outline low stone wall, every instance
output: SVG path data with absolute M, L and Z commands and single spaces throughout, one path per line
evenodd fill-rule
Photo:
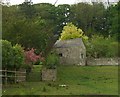
M 55 69 L 48 69 L 44 68 L 46 69 L 42 69 L 42 80 L 45 81 L 55 81 L 56 79 L 57 74 L 57 70 Z
M 120 63 L 120 58 L 88 58 L 86 62 L 86 65 L 90 66 L 89 65 L 91 66 L 94 65 L 119 65 Z

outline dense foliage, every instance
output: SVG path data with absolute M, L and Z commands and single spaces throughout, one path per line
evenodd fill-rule
M 37 49 L 41 52 L 45 52 L 49 45 L 47 44 L 49 44 L 54 40 L 53 35 L 54 29 L 54 25 L 50 24 L 53 22 L 50 20 L 46 20 L 39 15 L 39 17 L 36 13 L 34 17 L 33 16 L 31 17 L 27 16 L 29 17 L 25 16 L 29 14 L 27 13 L 25 14 L 26 11 L 23 11 L 24 5 L 24 4 L 22 5 L 15 7 L 17 6 L 6 7 L 8 6 L 3 6 L 3 39 L 9 40 L 13 44 L 19 43 L 20 44 L 24 47 L 25 47 L 25 49 L 29 48 L 33 48 L 33 47 Z M 25 6 L 27 6 L 26 4 Z M 22 6 L 22 10 L 21 8 Z
M 33 49 L 28 50 L 24 52 L 25 56 L 25 63 L 31 66 L 32 68 L 32 65 L 36 63 L 37 61 L 44 62 L 45 58 L 44 60 L 44 57 L 42 57 L 42 53 L 38 54 L 38 56 L 35 52 L 35 49 L 31 48 Z
M 23 48 L 19 45 L 12 46 L 11 44 L 12 43 L 6 40 L 0 40 L 1 43 L 2 41 L 2 65 L 3 63 L 2 68 L 7 69 L 18 69 L 22 66 L 24 65 L 24 53 Z
M 94 35 L 95 36 L 91 36 L 93 37 L 87 41 L 84 41 L 86 45 L 87 51 L 87 57 L 99 58 L 100 57 L 120 57 L 119 48 L 119 41 L 118 43 L 115 39 L 111 38 L 106 38 L 102 36 Z
M 53 53 L 49 53 L 51 54 L 47 54 L 49 55 L 47 56 L 45 64 L 46 68 L 51 69 L 55 69 L 56 67 L 59 63 L 59 56 L 58 58 L 57 54 Z
M 71 22 L 75 25 L 73 27 L 75 33 L 76 31 L 76 35 L 71 35 L 73 36 L 69 38 L 77 37 L 81 37 L 79 36 L 82 35 L 82 31 L 83 30 L 84 34 L 88 36 L 89 38 L 89 44 L 92 44 L 87 47 L 88 55 L 96 57 L 95 56 L 94 52 L 96 52 L 97 56 L 97 57 L 106 56 L 112 57 L 113 56 L 117 56 L 117 44 L 119 44 L 120 38 L 119 24 L 120 16 L 119 17 L 120 2 L 113 6 L 112 5 L 107 8 L 106 9 L 102 3 L 97 3 L 92 5 L 85 3 L 80 3 L 71 5 L 65 4 L 60 5 L 56 6 L 48 3 L 33 4 L 30 2 L 23 2 L 23 4 L 17 5 L 7 6 L 3 5 L 2 10 L 3 10 L 2 17 L 2 23 L 3 23 L 2 27 L 3 31 L 2 33 L 3 37 L 2 38 L 11 42 L 12 45 L 19 44 L 26 50 L 28 48 L 33 48 L 37 49 L 38 52 L 41 52 L 46 56 L 53 46 L 53 45 L 58 38 L 61 34 L 62 33 L 62 29 L 67 27 L 66 23 L 67 24 Z M 101 36 L 105 38 L 103 38 L 93 38 L 94 34 L 98 36 Z M 67 33 L 64 38 L 69 37 L 69 34 Z M 91 45 L 94 45 L 94 49 L 91 48 Z M 104 53 L 107 51 L 109 51 L 109 54 Z M 12 60 L 9 58 L 5 60 Z M 82 29 L 82 30 L 78 29 L 77 28 L 77 27 Z M 63 30 L 64 33 L 67 30 Z M 115 39 L 112 42 L 111 39 Z M 12 61 L 9 63 L 12 64 Z M 10 45 L 8 47 L 12 48 L 10 46 Z M 112 47 L 116 47 L 115 49 Z M 80 32 L 80 34 L 77 33 Z M 108 38 L 111 37 L 110 39 Z M 98 53 L 99 50 L 99 55 Z M 109 50 L 108 49 L 109 46 Z
M 20 45 L 16 44 L 17 45 L 13 46 L 13 57 L 12 58 L 14 61 L 13 66 L 14 64 L 14 68 L 18 69 L 22 66 L 26 64 L 24 63 L 25 61 L 24 51 L 22 47 Z
M 84 35 L 83 31 L 80 29 L 79 29 L 71 23 L 68 23 L 65 27 L 64 25 L 60 38 L 60 40 L 65 40 L 70 39 L 79 38 L 88 39 L 88 37 Z
M 117 5 L 113 6 L 111 6 L 106 10 L 108 21 L 107 21 L 109 25 L 109 30 L 108 28 L 109 34 L 110 35 L 113 37 L 113 35 L 116 39 L 117 40 L 120 42 L 120 28 L 119 30 L 120 26 L 120 0 Z
M 0 41 L 2 44 L 2 65 L 3 63 L 2 68 L 13 67 L 10 65 L 13 65 L 13 58 L 12 60 L 13 56 L 13 50 L 12 46 L 10 42 L 6 40 L 0 40 Z

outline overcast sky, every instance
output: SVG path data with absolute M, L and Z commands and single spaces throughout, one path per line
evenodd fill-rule
M 72 4 L 83 1 L 86 2 L 90 2 L 92 0 L 58 0 L 57 5 L 60 4 Z M 50 3 L 54 4 L 56 0 L 33 0 L 31 1 L 35 4 L 36 3 Z M 7 0 L 10 1 L 10 3 L 11 5 L 20 4 L 24 2 L 26 0 Z M 108 0 L 111 2 L 117 2 L 119 0 Z M 99 1 L 108 1 L 106 0 L 98 0 Z M 95 0 L 93 0 L 95 1 L 97 1 Z M 6 0 L 5 0 L 5 1 L 6 1 Z

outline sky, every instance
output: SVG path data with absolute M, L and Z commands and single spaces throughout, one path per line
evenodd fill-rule
M 51 3 L 53 4 L 57 1 L 55 0 L 33 0 L 31 1 L 35 4 L 36 3 Z M 74 4 L 76 0 L 58 0 L 57 4 Z M 10 0 L 10 4 L 12 5 L 19 4 L 23 3 L 25 0 Z
M 58 0 L 58 3 L 57 1 L 56 5 L 61 4 L 72 4 L 83 1 L 86 2 L 90 2 L 92 0 Z M 50 3 L 54 4 L 56 0 L 32 0 L 32 1 L 34 4 L 39 3 Z M 24 2 L 26 0 L 7 0 L 8 1 L 10 1 L 10 4 L 13 5 L 20 4 Z M 111 2 L 117 2 L 119 0 L 108 0 Z M 99 1 L 108 1 L 106 0 L 98 0 Z M 4 0 L 5 2 L 6 0 Z M 93 0 L 95 1 L 97 1 L 95 0 Z

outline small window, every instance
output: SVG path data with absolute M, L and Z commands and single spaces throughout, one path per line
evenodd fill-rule
M 84 56 L 85 55 L 81 54 L 81 58 L 84 58 Z
M 62 57 L 63 56 L 62 53 L 59 53 L 59 56 Z

